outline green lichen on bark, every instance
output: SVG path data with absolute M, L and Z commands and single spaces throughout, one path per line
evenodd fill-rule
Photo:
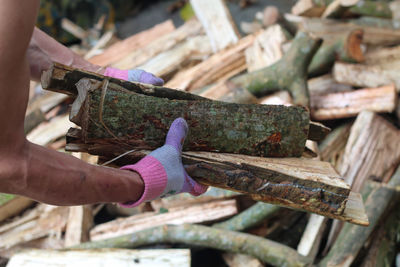
M 237 253 L 250 255 L 257 258 L 263 262 L 275 266 L 307 266 L 311 264 L 310 259 L 299 254 L 296 250 L 267 239 L 252 235 L 204 226 L 187 224 L 185 225 L 166 225 L 141 231 L 131 234 L 107 240 L 84 243 L 74 248 L 84 249 L 105 248 L 131 248 L 162 243 L 176 243 L 206 247 Z
M 309 106 L 309 96 L 307 84 L 307 72 L 308 66 L 311 60 L 321 43 L 321 39 L 315 38 L 308 34 L 300 31 L 297 34 L 288 52 L 279 61 L 272 65 L 262 69 L 235 77 L 230 80 L 239 87 L 245 88 L 253 94 L 257 96 L 262 96 L 273 91 L 284 90 L 289 91 L 292 95 L 295 103 L 305 106 Z
M 89 90 L 86 100 L 82 107 L 85 111 L 81 117 L 81 124 L 83 132 L 83 140 L 87 143 L 101 139 L 105 143 L 124 144 L 139 149 L 152 150 L 163 145 L 166 134 L 172 121 L 179 117 L 185 118 L 188 123 L 190 129 L 184 146 L 186 150 L 199 151 L 212 151 L 261 156 L 301 156 L 308 133 L 309 125 L 309 113 L 304 107 L 293 107 L 227 103 L 215 101 L 201 101 L 171 100 L 164 98 L 148 96 L 127 91 L 110 84 L 106 92 L 103 106 L 101 106 L 102 93 L 101 84 L 96 84 L 94 89 Z

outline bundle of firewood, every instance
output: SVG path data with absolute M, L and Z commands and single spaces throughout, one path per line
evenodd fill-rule
M 162 87 L 126 82 L 56 64 L 41 77 L 44 90 L 30 99 L 24 131 L 32 142 L 73 155 L 90 163 L 116 167 L 135 162 L 162 144 L 170 123 L 175 117 L 184 116 L 191 129 L 184 147 L 183 160 L 190 175 L 200 182 L 211 186 L 207 193 L 197 198 L 183 194 L 153 201 L 132 209 L 125 209 L 111 203 L 71 207 L 59 207 L 42 204 L 19 196 L 0 194 L 0 257 L 7 266 L 50 266 L 62 263 L 74 266 L 127 266 L 202 266 L 207 265 L 250 266 L 307 266 L 315 264 L 323 266 L 389 266 L 394 264 L 397 252 L 400 220 L 398 187 L 400 183 L 400 106 L 398 102 L 400 83 L 400 1 L 299 0 L 293 7 L 291 14 L 280 14 L 276 8 L 268 7 L 258 13 L 253 22 L 241 24 L 246 35 L 240 34 L 223 0 L 190 0 L 195 17 L 176 29 L 170 20 L 123 40 L 118 40 L 107 32 L 90 51 L 80 51 L 91 63 L 124 69 L 141 68 L 163 78 L 167 83 Z M 126 114 L 123 119 L 117 118 L 122 110 Z M 39 85 L 31 84 L 34 92 Z

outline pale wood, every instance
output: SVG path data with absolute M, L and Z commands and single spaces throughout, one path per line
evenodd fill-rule
M 170 49 L 174 47 L 178 44 L 190 37 L 199 35 L 202 31 L 202 27 L 200 23 L 196 20 L 190 20 L 175 30 L 156 39 L 155 40 L 139 49 L 135 49 L 128 54 L 127 54 L 120 60 L 110 65 L 120 69 L 132 69 L 139 66 L 144 64 L 151 59 L 157 55 Z
M 46 113 L 64 101 L 69 97 L 66 95 L 48 91 L 41 91 L 41 94 L 35 97 L 31 100 L 29 101 L 27 109 L 27 114 L 34 111 L 34 110 L 39 109 L 44 113 Z
M 66 226 L 65 241 L 65 246 L 67 247 L 82 244 L 80 243 L 89 241 L 89 232 L 93 225 L 94 224 L 93 219 L 93 213 L 91 205 L 87 205 L 83 206 L 78 206 L 70 207 L 69 210 L 68 221 Z
M 135 232 L 145 229 L 166 224 L 175 224 L 177 225 L 187 223 L 197 223 L 213 221 L 234 215 L 238 212 L 236 204 L 236 200 L 221 200 L 189 207 L 179 208 L 175 210 L 171 209 L 166 213 L 151 212 L 134 215 L 126 218 L 120 218 L 107 223 L 98 225 L 90 231 L 90 236 L 92 241 L 101 240 Z
M 50 266 L 65 267 L 83 267 L 102 266 L 125 267 L 133 266 L 138 267 L 158 266 L 161 267 L 176 267 L 174 266 L 191 267 L 190 249 L 150 249 L 142 250 L 120 249 L 92 249 L 90 250 L 73 250 L 65 251 L 43 250 L 26 250 L 19 253 L 11 258 L 7 266 L 10 267 L 46 267 Z
M 353 89 L 350 85 L 341 84 L 337 82 L 336 82 L 331 74 L 327 74 L 317 77 L 308 80 L 308 88 L 310 95 L 316 96 L 317 95 L 323 95 L 331 93 L 350 91 Z
M 228 253 L 224 253 L 222 256 L 225 262 L 228 266 L 229 267 L 240 267 L 244 266 L 249 267 L 263 267 L 264 265 L 261 261 L 254 257 L 243 254 Z
M 396 46 L 394 47 L 377 47 L 373 49 L 367 51 L 364 56 L 364 60 L 363 64 L 368 65 L 377 65 L 382 68 L 385 69 L 400 69 L 400 46 Z
M 45 122 L 33 130 L 27 135 L 27 139 L 31 142 L 40 145 L 44 146 L 57 139 L 64 136 L 67 132 L 69 128 L 74 127 L 72 126 L 76 125 L 69 121 L 68 113 L 67 115 L 62 115 L 55 118 L 48 122 Z
M 64 229 L 67 221 L 68 213 L 68 207 L 58 207 L 47 205 L 37 207 L 42 210 L 37 219 L 31 220 L 10 229 L 5 232 L 0 234 L 0 249 L 7 249 L 11 247 L 37 239 L 48 236 L 52 234 L 57 234 L 61 237 L 61 233 Z
M 337 164 L 341 154 L 343 154 L 345 148 L 352 124 L 351 123 L 347 123 L 340 126 L 333 130 L 321 143 L 319 147 L 321 154 L 321 158 L 323 161 L 327 161 L 331 162 L 336 169 L 340 169 Z
M 397 94 L 394 85 L 382 86 L 384 87 L 362 89 L 350 91 L 317 96 L 311 95 L 310 101 L 311 113 L 311 117 L 316 120 L 328 120 L 352 117 L 355 116 L 364 110 L 368 110 L 376 112 L 389 113 L 393 112 L 397 104 Z
M 25 197 L 13 195 L 5 194 L 0 194 L 0 223 L 6 219 L 19 214 L 22 211 L 34 203 L 34 201 Z
M 84 59 L 86 59 L 87 60 L 99 54 L 103 53 L 103 48 L 109 45 L 109 43 L 117 41 L 116 40 L 114 40 L 118 38 L 114 36 L 114 32 L 113 30 L 109 30 L 103 34 L 92 48 L 86 53 L 85 52 Z
M 288 35 L 283 28 L 278 23 L 269 27 L 257 35 L 253 45 L 246 49 L 245 51 L 247 68 L 249 72 L 257 70 L 271 65 L 281 59 L 283 55 L 282 45 L 288 41 Z
M 190 0 L 190 3 L 197 17 L 201 22 L 210 41 L 214 52 L 220 51 L 231 45 L 235 44 L 240 40 L 240 35 L 228 9 L 226 5 L 224 0 Z
M 352 127 L 350 135 L 345 149 L 345 153 L 342 166 L 340 172 L 348 183 L 352 185 L 352 189 L 357 193 L 361 188 L 364 181 L 372 176 L 378 179 L 382 179 L 386 173 L 399 163 L 400 153 L 400 131 L 387 121 L 374 113 L 369 111 L 363 111 L 358 116 Z
M 298 253 L 304 256 L 307 256 L 315 259 L 323 236 L 323 233 L 327 225 L 328 219 L 322 216 L 314 214 L 311 214 L 305 230 L 304 231 L 300 241 L 297 248 Z
M 201 35 L 189 38 L 180 44 L 170 50 L 164 52 L 154 57 L 144 64 L 138 67 L 139 69 L 143 69 L 157 76 L 162 77 L 166 77 L 177 71 L 181 67 L 189 64 L 191 60 L 195 60 L 201 58 L 206 58 L 211 55 L 212 52 L 208 37 L 204 35 Z
M 66 18 L 63 18 L 61 21 L 61 25 L 62 29 L 68 32 L 79 39 L 83 40 L 88 36 L 88 32 L 86 31 L 81 27 L 70 20 Z
M 291 96 L 289 92 L 287 91 L 281 91 L 274 93 L 265 97 L 260 98 L 259 101 L 260 104 L 271 105 L 293 105 L 293 101 Z
M 298 0 L 291 10 L 292 14 L 300 16 L 313 17 L 320 17 L 323 13 L 327 6 L 323 5 L 319 5 L 313 0 Z
M 167 82 L 165 86 L 171 88 L 191 91 L 197 88 L 200 88 L 206 85 L 211 84 L 217 81 L 221 78 L 227 80 L 226 76 L 222 78 L 226 73 L 230 73 L 229 76 L 233 76 L 232 70 L 235 70 L 234 73 L 243 69 L 242 66 L 246 67 L 244 52 L 246 48 L 252 45 L 255 39 L 255 35 L 250 35 L 243 38 L 235 45 L 228 49 L 219 52 L 207 59 L 191 68 L 180 72 Z M 232 67 L 232 65 L 236 64 L 239 62 L 239 66 Z
M 348 8 L 357 4 L 360 0 L 334 0 L 327 6 L 325 10 L 321 16 L 323 18 L 328 18 L 335 15 L 336 14 L 346 10 L 346 8 Z
M 294 24 L 301 30 L 311 33 L 318 37 L 323 38 L 329 37 L 330 38 L 336 38 L 343 35 L 343 33 L 362 28 L 361 29 L 364 31 L 363 39 L 363 43 L 371 45 L 395 45 L 400 43 L 400 28 L 388 28 L 368 26 L 360 26 L 355 23 L 351 22 L 340 22 L 336 20 L 330 19 L 310 18 L 297 16 L 290 14 L 285 14 L 285 19 Z
M 151 28 L 131 36 L 110 46 L 100 54 L 92 57 L 87 60 L 93 64 L 103 66 L 107 66 L 115 63 L 121 60 L 128 55 L 138 49 L 141 49 L 148 45 L 159 38 L 161 38 L 165 35 L 169 34 L 175 30 L 175 27 L 171 19 L 164 22 L 159 24 L 158 24 Z
M 398 74 L 399 70 L 393 69 L 385 69 L 379 66 L 375 65 L 353 64 L 338 62 L 336 62 L 333 68 L 333 72 L 334 78 L 337 82 L 359 87 L 377 87 L 386 85 L 390 84 L 394 84 L 398 92 L 400 92 L 400 77 Z

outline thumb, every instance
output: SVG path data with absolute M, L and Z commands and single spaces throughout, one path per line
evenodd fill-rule
M 208 186 L 200 184 L 190 177 L 184 169 L 184 173 L 185 179 L 184 184 L 182 189 L 181 192 L 185 192 L 189 193 L 194 196 L 198 196 L 206 192 L 208 188 Z
M 172 146 L 176 148 L 178 152 L 182 152 L 182 148 L 188 131 L 188 126 L 186 122 L 183 118 L 178 118 L 173 121 L 173 122 L 170 127 L 169 131 L 168 131 L 165 144 L 171 145 Z

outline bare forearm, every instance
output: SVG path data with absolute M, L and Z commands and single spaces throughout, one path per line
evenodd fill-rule
M 84 162 L 71 156 L 44 148 L 31 143 L 27 142 L 26 148 L 23 154 L 25 158 L 19 163 L 22 169 L 26 170 L 22 176 L 18 177 L 13 181 L 9 181 L 8 193 L 20 194 L 45 203 L 57 205 L 76 205 L 105 202 L 123 202 L 136 200 L 143 194 L 143 181 L 137 173 L 133 172 L 91 165 Z
M 31 73 L 31 79 L 39 82 L 41 73 L 49 68 L 52 62 L 58 62 L 66 65 L 84 69 L 95 72 L 99 72 L 102 68 L 100 66 L 92 64 L 73 52 L 73 51 L 63 45 L 36 27 L 35 27 L 29 46 L 27 53 L 28 60 L 30 65 Z

